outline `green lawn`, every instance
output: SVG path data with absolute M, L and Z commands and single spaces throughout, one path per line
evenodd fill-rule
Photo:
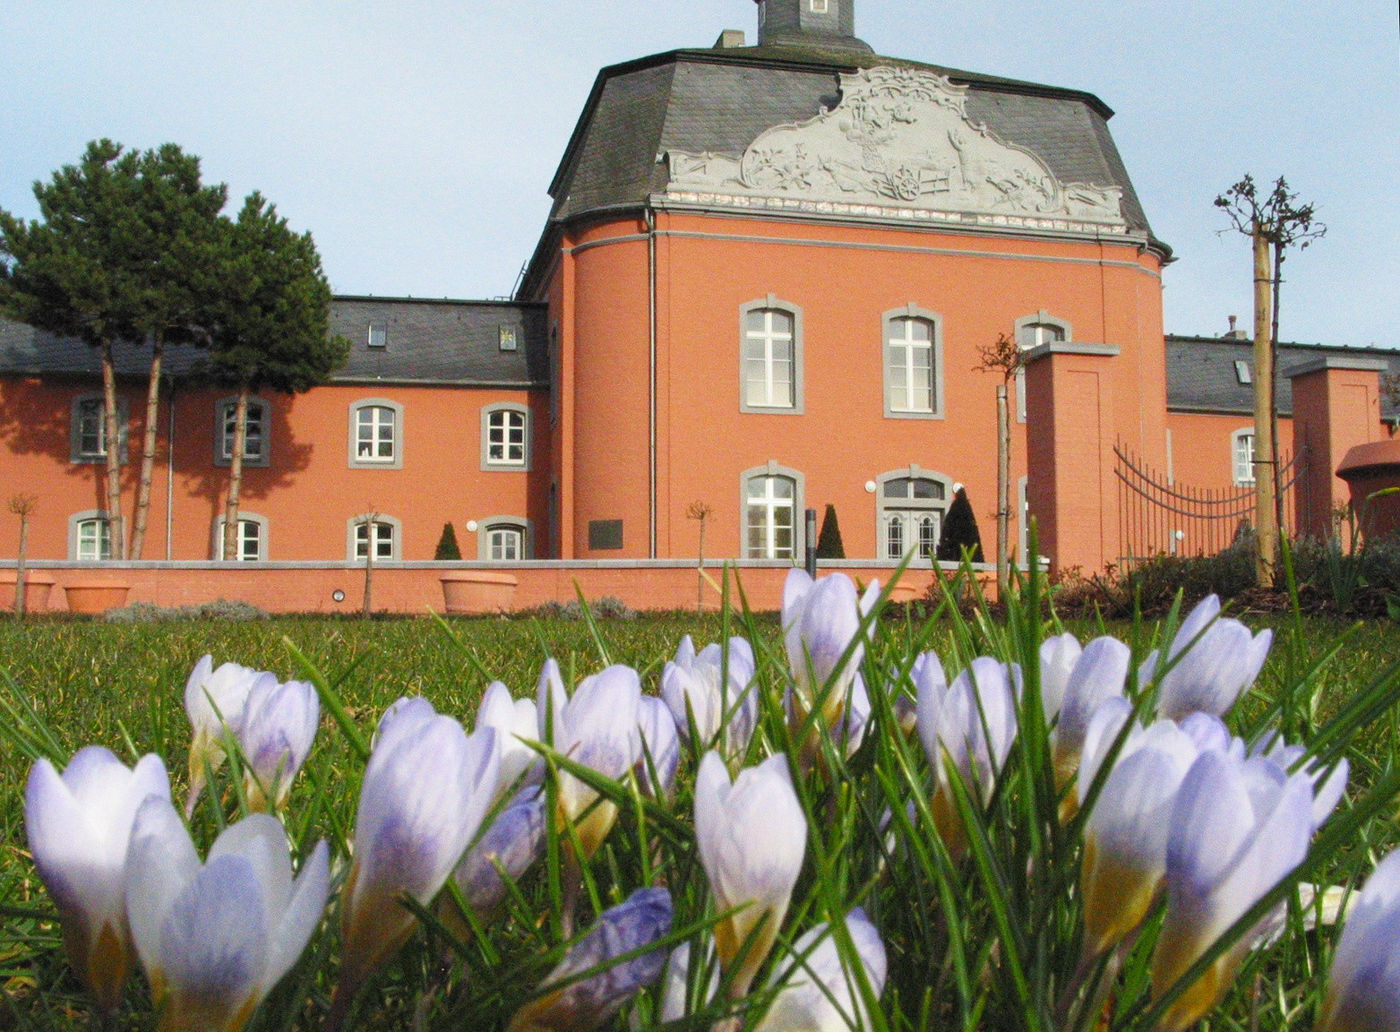
M 670 614 L 590 622 L 525 618 L 435 620 L 282 618 L 250 622 L 113 623 L 63 619 L 0 622 L 0 696 L 9 708 L 0 742 L 0 976 L 0 1028 L 69 1030 L 86 1023 L 82 990 L 66 973 L 50 907 L 24 851 L 23 790 L 32 753 L 47 752 L 61 762 L 85 744 L 104 744 L 128 760 L 152 750 L 164 755 L 181 798 L 189 733 L 182 705 L 185 680 L 201 654 L 275 672 L 282 679 L 318 677 L 367 739 L 384 707 L 402 695 L 421 694 L 470 726 L 480 694 L 492 678 L 506 682 L 516 697 L 533 696 L 541 662 L 553 655 L 570 683 L 612 661 L 637 667 L 647 691 L 655 692 L 662 667 L 686 633 L 700 646 L 741 629 L 712 614 Z M 1030 974 L 1064 984 L 1076 951 L 1073 900 L 988 897 L 987 871 L 969 864 L 956 869 L 907 853 L 908 874 L 890 868 L 864 826 L 928 775 L 918 745 L 884 740 L 858 754 L 827 788 L 812 787 L 813 842 L 826 839 L 831 855 L 810 860 L 797 920 L 805 927 L 834 900 L 860 895 L 889 940 L 891 972 L 882 1005 L 890 1029 L 975 1028 L 980 1011 L 1005 1014 L 1014 993 L 1001 959 L 1012 941 L 1046 966 Z M 1400 657 L 1400 626 L 1270 617 L 1278 636 L 1264 673 L 1230 718 L 1237 733 L 1280 724 L 1288 741 L 1305 741 L 1388 671 Z M 428 950 L 418 945 L 390 969 L 382 1000 L 358 1028 L 447 1028 L 502 1021 L 550 966 L 528 916 L 555 899 L 557 868 L 551 866 L 502 925 L 498 944 L 455 948 L 468 969 L 490 973 L 438 986 Z M 657 877 L 669 884 L 687 921 L 704 914 L 704 897 L 685 832 L 666 815 L 628 815 L 624 815 L 588 881 L 605 902 L 626 886 Z M 1330 941 L 1290 940 L 1227 998 L 1225 1027 L 1309 1028 Z M 324 837 L 342 857 L 351 834 L 362 763 L 325 713 L 312 761 L 295 787 L 287 824 L 299 848 Z M 893 614 L 884 620 L 867 669 L 885 677 L 911 650 L 936 649 L 952 676 L 977 654 L 1025 655 L 1000 621 L 942 619 L 927 626 Z M 327 1001 L 329 932 L 314 954 L 256 1016 L 254 1030 L 312 1027 Z M 1400 755 L 1400 712 L 1381 705 L 1347 747 L 1353 800 L 1394 775 Z M 1363 876 L 1376 856 L 1398 841 L 1394 800 L 1336 849 L 1318 878 L 1346 882 Z M 1037 835 L 1012 788 L 992 802 L 986 824 L 994 862 L 1025 874 Z M 779 699 L 784 650 L 775 616 L 741 621 L 756 645 L 770 699 Z M 1156 624 L 1099 626 L 1085 621 L 1067 626 L 1083 641 L 1105 630 L 1131 644 L 1136 663 L 1151 646 Z M 139 978 L 129 988 L 121 1028 L 155 1028 Z M 230 813 L 205 800 L 192 828 L 203 850 Z M 1126 958 L 1122 998 L 1143 998 L 1142 947 Z M 782 743 L 781 702 L 771 702 L 764 725 L 770 743 Z M 1034 783 L 1036 763 L 1022 760 L 1011 786 Z M 680 788 L 673 812 L 688 824 L 688 788 Z M 892 779 L 888 773 L 913 757 L 917 768 Z M 1123 1003 L 1126 1029 L 1143 1014 Z M 431 1001 L 426 1025 L 411 1014 Z M 1056 845 L 1075 863 L 1077 845 Z M 1039 1014 L 1023 1027 L 1050 1028 Z

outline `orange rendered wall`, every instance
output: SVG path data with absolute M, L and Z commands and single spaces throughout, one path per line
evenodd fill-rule
M 401 520 L 400 559 L 431 559 L 445 522 L 453 522 L 464 559 L 477 557 L 477 541 L 465 522 L 496 516 L 528 518 L 538 541 L 547 531 L 547 477 L 551 466 L 548 404 L 542 392 L 374 385 L 330 385 L 296 397 L 266 395 L 272 414 L 268 468 L 245 466 L 240 510 L 268 519 L 268 560 L 343 560 L 347 551 L 347 520 L 372 511 Z M 29 484 L 39 503 L 28 537 L 30 559 L 64 559 L 68 553 L 68 518 L 76 512 L 106 508 L 102 465 L 69 462 L 69 415 L 72 396 L 93 390 L 93 384 L 0 380 L 0 482 L 17 491 Z M 214 463 L 216 404 L 228 391 L 175 391 L 172 445 L 170 397 L 163 400 L 144 559 L 210 559 L 214 521 L 222 512 L 229 469 Z M 350 403 L 365 398 L 384 398 L 402 404 L 402 468 L 352 468 L 348 461 Z M 529 405 L 534 473 L 485 471 L 480 468 L 481 407 L 505 401 Z M 128 460 L 123 469 L 124 510 L 129 527 L 138 470 L 143 396 L 140 386 L 123 386 L 131 411 Z M 14 555 L 18 528 L 0 540 L 0 555 Z
M 987 548 L 995 540 L 995 374 L 977 371 L 977 348 L 1013 331 L 1016 319 L 1042 311 L 1071 324 L 1074 340 L 1118 345 L 1105 432 L 1162 462 L 1165 454 L 1165 375 L 1158 259 L 1132 244 L 1019 239 L 901 228 L 822 224 L 661 212 L 656 215 L 657 429 L 657 555 L 695 555 L 699 525 L 684 512 L 697 499 L 713 507 L 705 546 L 709 556 L 742 554 L 741 473 L 771 460 L 805 474 L 807 508 L 836 505 L 848 557 L 875 556 L 877 500 L 864 486 L 879 475 L 915 464 L 966 484 Z M 586 550 L 588 519 L 624 518 L 626 556 L 645 556 L 647 511 L 648 255 L 644 224 L 628 221 L 594 226 L 572 243 L 577 368 L 576 555 L 599 558 L 618 555 Z M 740 306 L 770 294 L 803 310 L 805 409 L 800 413 L 740 413 Z M 942 317 L 944 380 L 943 419 L 893 419 L 884 417 L 882 313 L 912 303 Z M 1013 482 L 1027 471 L 1025 424 L 1013 426 Z

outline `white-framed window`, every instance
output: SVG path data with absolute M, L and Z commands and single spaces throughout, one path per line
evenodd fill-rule
M 371 552 L 375 561 L 400 559 L 401 537 L 401 522 L 396 518 L 382 514 L 361 514 L 350 519 L 347 524 L 348 556 L 352 561 L 364 561 Z
M 802 555 L 804 476 L 800 473 L 771 461 L 767 465 L 745 471 L 741 476 L 743 522 L 741 547 L 744 557 L 754 559 L 781 559 L 794 560 Z
M 262 398 L 249 397 L 247 405 L 245 422 L 243 463 L 247 466 L 266 467 L 269 463 L 270 406 Z M 216 438 L 215 465 L 224 466 L 231 464 L 236 431 L 237 398 L 225 398 L 216 403 Z
M 106 439 L 105 403 L 102 393 L 81 394 L 72 401 L 70 417 L 70 460 L 75 463 L 104 463 L 107 454 Z M 125 463 L 127 458 L 127 431 L 128 407 L 125 399 L 118 399 L 118 410 L 119 462 Z
M 740 332 L 741 336 L 741 389 L 740 410 L 746 412 L 781 412 L 800 413 L 803 407 L 802 360 L 802 310 L 771 295 L 741 306 Z
M 239 512 L 234 554 L 231 558 L 235 561 L 263 561 L 267 559 L 268 523 L 266 518 L 258 514 L 247 512 Z M 226 524 L 225 516 L 219 515 L 214 524 L 211 556 L 216 560 L 223 560 L 224 531 Z
M 530 422 L 529 409 L 523 404 L 501 403 L 483 408 L 481 414 L 481 469 L 486 470 L 528 470 L 530 466 Z
M 367 325 L 367 335 L 366 342 L 368 348 L 383 349 L 388 346 L 387 332 L 387 322 L 383 320 L 371 320 Z
M 507 562 L 531 559 L 533 554 L 532 527 L 530 521 L 515 516 L 501 515 L 478 521 L 478 558 L 484 561 Z
M 1235 486 L 1252 487 L 1256 482 L 1255 461 L 1255 434 L 1253 428 L 1242 428 L 1231 433 L 1232 478 Z
M 69 519 L 69 557 L 78 561 L 104 561 L 112 558 L 111 523 L 106 512 L 102 510 L 89 510 L 73 514 Z
M 1020 350 L 1027 351 L 1044 344 L 1069 342 L 1072 338 L 1072 328 L 1068 322 L 1042 310 L 1033 315 L 1023 317 L 1015 321 L 1015 339 Z M 1016 381 L 1017 419 L 1023 423 L 1026 419 L 1025 370 L 1017 370 Z
M 952 497 L 952 482 L 947 476 L 913 465 L 885 473 L 877 477 L 877 538 L 880 558 L 898 560 L 912 554 L 919 558 L 930 560 L 934 557 L 942 530 L 944 518 Z
M 884 343 L 884 414 L 893 418 L 940 418 L 943 414 L 943 385 L 941 320 L 937 314 L 911 304 L 884 313 L 882 320 Z
M 402 424 L 403 406 L 391 400 L 378 398 L 361 400 L 352 404 L 350 410 L 349 461 L 351 466 L 393 468 L 402 468 Z
M 828 13 L 828 0 L 809 0 L 809 10 L 813 13 L 823 14 Z

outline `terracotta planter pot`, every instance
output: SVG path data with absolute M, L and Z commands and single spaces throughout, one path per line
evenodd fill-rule
M 902 604 L 915 601 L 920 596 L 920 589 L 913 583 L 904 579 L 900 579 L 890 589 L 888 600 L 890 604 Z
M 131 586 L 125 583 L 108 581 L 79 581 L 64 585 L 68 608 L 70 612 L 82 614 L 99 614 L 124 605 Z
M 55 581 L 53 577 L 32 571 L 27 571 L 25 576 L 27 612 L 41 612 L 46 610 Z M 12 611 L 16 609 L 17 597 L 16 593 L 17 575 L 13 571 L 0 572 L 0 608 Z
M 478 614 L 503 612 L 509 609 L 519 580 L 510 574 L 487 571 L 462 571 L 442 575 L 440 579 L 444 595 L 446 611 L 451 614 Z
M 1336 474 L 1348 483 L 1353 511 L 1357 514 L 1362 531 L 1368 538 L 1379 538 L 1400 534 L 1400 493 L 1377 498 L 1369 497 L 1381 490 L 1400 487 L 1400 438 L 1355 446 L 1347 452 Z

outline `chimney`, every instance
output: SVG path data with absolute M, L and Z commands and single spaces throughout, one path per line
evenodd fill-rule
M 713 49 L 723 49 L 740 48 L 745 46 L 745 34 L 743 30 L 728 29 L 721 32 L 714 45 Z

